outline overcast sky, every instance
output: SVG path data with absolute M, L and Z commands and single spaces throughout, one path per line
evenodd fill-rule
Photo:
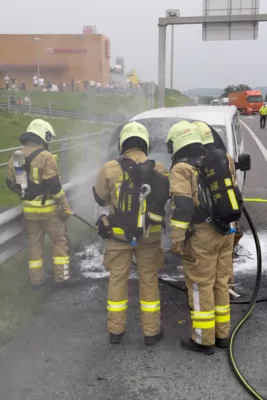
M 140 79 L 153 81 L 157 82 L 158 32 L 158 18 L 165 16 L 167 8 L 179 8 L 182 16 L 195 15 L 202 15 L 202 0 L 66 0 L 13 0 L 4 2 L 1 8 L 1 16 L 0 33 L 81 33 L 84 25 L 96 25 L 98 33 L 106 35 L 111 40 L 112 64 L 117 56 L 124 56 L 126 68 L 135 68 Z M 183 91 L 191 88 L 210 87 L 224 87 L 230 84 L 244 83 L 252 86 L 267 85 L 267 22 L 259 25 L 259 39 L 255 41 L 211 42 L 202 42 L 202 27 L 198 26 L 175 27 L 175 71 L 174 82 L 175 88 Z M 267 13 L 267 0 L 261 0 L 260 12 Z M 169 61 L 167 67 L 167 87 L 169 83 Z M 170 27 L 168 33 L 168 42 L 170 42 Z M 167 49 L 169 54 L 169 45 Z

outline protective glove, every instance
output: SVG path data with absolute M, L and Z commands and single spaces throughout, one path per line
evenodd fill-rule
M 67 219 L 68 218 L 72 215 L 73 215 L 73 212 L 71 210 L 69 205 L 68 204 L 66 205 L 61 205 L 60 208 L 61 214 L 63 218 L 63 219 Z
M 178 242 L 172 241 L 172 247 L 171 251 L 175 254 L 179 256 L 182 256 L 183 255 L 184 243 L 182 242 Z

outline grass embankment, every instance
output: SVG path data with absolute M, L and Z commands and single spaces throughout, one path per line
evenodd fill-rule
M 47 296 L 54 290 L 52 283 L 47 286 L 33 289 L 30 284 L 28 276 L 27 257 L 27 250 L 21 252 L 8 261 L 0 265 L 0 345 L 7 342 L 12 339 L 16 328 L 20 322 L 24 322 L 27 317 L 32 314 L 38 313 Z M 72 218 L 67 223 L 67 228 L 69 233 L 71 246 L 71 253 L 74 254 L 79 249 L 83 248 L 83 245 L 92 241 L 95 235 L 86 225 Z M 51 246 L 47 243 L 45 251 L 45 273 L 53 275 L 51 263 Z M 79 268 L 74 265 L 74 271 Z
M 178 107 L 185 106 L 196 105 L 194 101 L 195 100 L 190 99 L 182 94 L 180 91 L 173 89 L 166 89 L 165 92 L 166 98 L 165 103 L 165 107 Z
M 56 110 L 77 112 L 87 114 L 100 114 L 109 115 L 111 114 L 122 115 L 129 119 L 135 115 L 147 109 L 148 104 L 147 99 L 140 95 L 133 95 L 129 93 L 118 94 L 114 93 L 106 94 L 99 94 L 87 92 L 41 92 L 37 90 L 36 91 L 24 92 L 5 92 L 1 93 L 1 102 L 7 102 L 7 95 L 17 98 L 23 98 L 27 95 L 29 95 L 31 99 L 32 107 L 41 108 L 49 108 L 51 105 L 51 109 Z
M 0 111 L 0 149 L 15 147 L 20 145 L 18 138 L 21 135 L 32 120 L 32 116 L 22 116 Z M 81 135 L 89 133 L 99 132 L 106 129 L 113 129 L 114 125 L 109 125 L 98 123 L 91 123 L 69 119 L 70 120 L 62 119 L 51 119 L 47 118 L 46 120 L 52 124 L 55 130 L 57 137 L 57 139 Z M 19 204 L 19 198 L 8 190 L 5 184 L 6 169 L 5 167 L 0 169 L 0 207 L 4 208 L 8 208 Z M 7 162 L 12 153 L 8 154 L 0 154 L 0 163 Z M 82 148 L 77 148 L 71 156 L 77 160 Z M 50 149 L 55 150 L 59 147 L 56 144 L 52 144 Z M 72 140 L 70 145 L 74 146 L 76 143 Z M 69 147 L 67 143 L 65 147 Z

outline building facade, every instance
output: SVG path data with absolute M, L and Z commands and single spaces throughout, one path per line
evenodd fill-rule
M 7 74 L 12 79 L 16 79 L 18 86 L 23 80 L 26 84 L 26 89 L 30 89 L 33 85 L 33 76 L 40 76 L 45 80 L 45 84 L 49 79 L 52 84 L 66 83 L 70 85 L 72 80 L 82 82 L 91 80 L 101 83 L 104 88 L 110 80 L 110 42 L 105 36 L 98 34 L 52 35 L 8 35 L 0 34 L 0 88 L 4 87 L 4 79 Z

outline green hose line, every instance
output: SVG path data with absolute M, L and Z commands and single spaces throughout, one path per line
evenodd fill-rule
M 256 230 L 250 217 L 245 207 L 243 207 L 244 214 L 248 222 L 253 235 L 256 247 L 257 255 L 257 273 L 256 282 L 253 294 L 247 311 L 243 318 L 239 321 L 233 329 L 229 339 L 228 356 L 229 361 L 231 365 L 236 376 L 243 386 L 248 393 L 255 399 L 262 400 L 267 400 L 263 397 L 252 387 L 248 383 L 241 373 L 236 363 L 233 349 L 236 337 L 237 334 L 242 326 L 250 316 L 255 306 L 260 288 L 261 283 L 262 267 L 262 260 L 261 249 L 259 239 Z
M 241 373 L 235 359 L 234 353 L 233 349 L 237 334 L 243 325 L 251 314 L 257 302 L 262 302 L 267 301 L 267 298 L 263 299 L 257 300 L 257 298 L 260 288 L 261 282 L 262 266 L 262 262 L 261 249 L 259 239 L 256 230 L 250 217 L 245 207 L 243 205 L 243 211 L 252 232 L 254 239 L 256 247 L 257 255 L 257 273 L 256 282 L 252 297 L 250 301 L 231 301 L 231 304 L 249 304 L 248 310 L 244 316 L 236 325 L 233 329 L 230 335 L 229 339 L 228 356 L 229 362 L 236 376 L 242 385 L 245 389 L 254 399 L 263 400 L 267 400 L 267 399 L 263 397 L 252 387 L 248 383 Z M 186 293 L 186 289 L 180 287 L 161 278 L 158 278 L 160 283 L 161 282 L 171 287 Z M 92 229 L 98 233 L 97 229 L 92 225 L 84 219 L 76 214 L 72 215 L 82 222 L 86 224 Z M 136 265 L 134 261 L 132 265 Z

